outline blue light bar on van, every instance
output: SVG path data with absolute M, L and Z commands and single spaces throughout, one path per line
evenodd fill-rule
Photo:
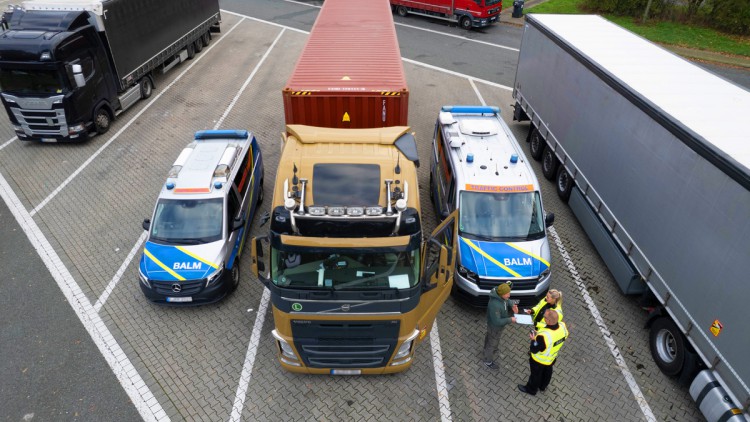
M 246 130 L 203 130 L 195 132 L 195 140 L 221 139 L 248 139 L 250 133 Z
M 500 114 L 500 111 L 498 107 L 486 106 L 443 106 L 441 111 L 448 112 L 464 114 Z

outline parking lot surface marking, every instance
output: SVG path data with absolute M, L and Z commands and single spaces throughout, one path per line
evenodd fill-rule
M 10 144 L 14 141 L 18 139 L 17 138 L 15 135 L 14 137 L 4 143 L 5 144 L 0 145 L 0 150 L 1 150 Z
M 25 233 L 81 322 L 104 357 L 127 394 L 144 420 L 149 421 L 168 421 L 169 418 L 131 362 L 84 294 L 47 239 L 43 234 L 30 214 L 24 207 L 4 177 L 0 173 L 0 195 L 3 199 Z
M 448 391 L 445 376 L 445 370 L 442 355 L 437 321 L 435 321 L 430 336 L 431 347 L 433 359 L 433 363 L 437 388 L 437 392 L 441 417 L 441 422 L 450 422 L 452 421 Z
M 548 230 L 554 240 L 570 274 L 573 278 L 581 293 L 603 337 L 634 396 L 644 415 L 647 421 L 651 422 L 655 422 L 656 418 L 652 412 L 650 407 L 622 356 L 619 349 L 613 339 L 611 334 L 596 305 L 589 294 L 587 289 L 580 277 L 575 265 L 570 257 L 554 227 L 549 227 Z
M 123 263 L 114 276 L 102 294 L 94 305 L 94 310 L 98 313 L 111 293 L 119 282 L 125 272 L 138 251 L 145 240 L 147 236 L 148 232 L 144 231 L 141 235 L 138 240 L 129 253 Z

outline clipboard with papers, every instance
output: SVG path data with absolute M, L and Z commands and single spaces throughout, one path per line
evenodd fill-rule
M 529 325 L 533 325 L 533 320 L 531 316 L 532 315 L 524 314 L 513 314 L 516 319 L 516 323 L 518 324 Z

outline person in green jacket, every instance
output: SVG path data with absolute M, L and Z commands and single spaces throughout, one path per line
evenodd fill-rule
M 490 291 L 487 312 L 487 332 L 485 337 L 483 355 L 484 364 L 490 369 L 497 370 L 498 366 L 494 361 L 498 349 L 500 336 L 505 326 L 511 323 L 515 323 L 516 319 L 513 315 L 518 312 L 518 307 L 509 300 L 511 288 L 511 284 L 508 282 L 500 285 Z

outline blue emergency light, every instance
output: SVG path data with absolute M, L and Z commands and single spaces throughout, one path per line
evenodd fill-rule
M 248 139 L 250 133 L 246 130 L 204 130 L 195 132 L 195 140 L 223 139 Z

